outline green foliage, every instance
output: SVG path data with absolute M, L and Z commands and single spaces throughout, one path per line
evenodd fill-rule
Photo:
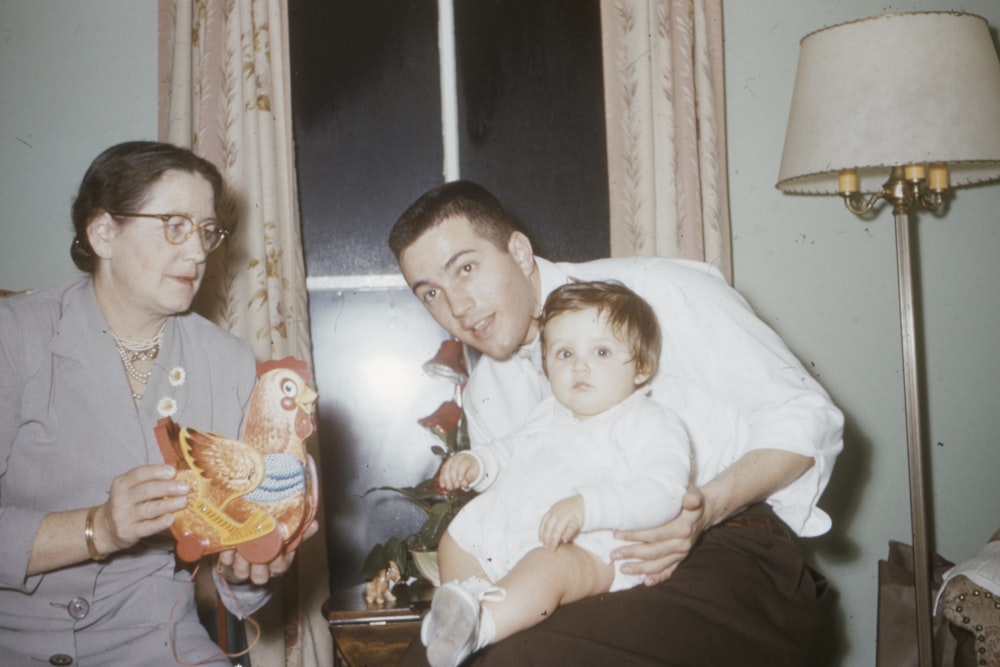
M 362 567 L 362 576 L 367 582 L 375 577 L 381 569 L 385 568 L 390 560 L 396 561 L 402 573 L 406 572 L 408 568 L 412 569 L 406 544 L 395 537 L 391 537 L 385 544 L 377 544 L 368 555 Z
M 434 551 L 450 522 L 458 512 L 475 494 L 470 491 L 456 491 L 444 492 L 437 484 L 437 470 L 435 475 L 411 487 L 383 486 L 370 489 L 364 495 L 377 492 L 390 492 L 402 495 L 424 512 L 425 519 L 415 532 L 404 538 L 392 536 L 383 544 L 376 544 L 365 560 L 361 574 L 365 580 L 370 580 L 393 559 L 398 564 L 404 580 L 410 577 L 423 578 L 408 555 L 411 550 Z M 432 446 L 431 451 L 443 462 L 452 455 L 469 449 L 469 440 L 464 415 L 456 428 L 446 435 L 438 434 L 443 444 Z

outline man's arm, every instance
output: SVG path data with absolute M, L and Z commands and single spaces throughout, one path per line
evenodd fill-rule
M 794 482 L 812 467 L 814 459 L 784 450 L 762 449 L 750 451 L 700 489 L 704 498 L 705 528 L 717 524 L 754 503 L 762 501 Z
M 615 550 L 611 555 L 614 560 L 638 559 L 624 564 L 620 567 L 624 574 L 646 574 L 645 585 L 654 585 L 668 579 L 679 564 L 685 558 L 704 530 L 719 523 L 756 502 L 762 501 L 802 476 L 814 464 L 811 458 L 781 450 L 762 449 L 750 451 L 699 489 L 693 488 L 685 495 L 680 515 L 663 525 L 650 529 L 634 531 L 616 531 L 615 536 L 620 539 L 642 543 Z

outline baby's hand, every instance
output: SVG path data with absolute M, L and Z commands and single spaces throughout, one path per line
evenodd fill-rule
M 457 489 L 468 489 L 479 475 L 479 464 L 477 459 L 472 455 L 460 452 L 446 460 L 443 464 L 438 479 L 438 485 L 446 491 L 451 491 Z
M 581 530 L 585 519 L 585 507 L 583 498 L 579 494 L 562 499 L 554 504 L 542 519 L 539 530 L 539 538 L 545 548 L 555 550 L 560 544 L 572 542 Z

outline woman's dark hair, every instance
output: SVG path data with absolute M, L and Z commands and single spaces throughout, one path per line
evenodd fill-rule
M 561 314 L 594 308 L 605 320 L 617 337 L 628 346 L 638 370 L 649 375 L 648 383 L 657 372 L 662 343 L 661 330 L 654 310 L 644 299 L 618 281 L 586 281 L 575 281 L 559 287 L 550 294 L 545 302 L 541 319 L 542 323 L 541 343 L 544 351 L 546 342 L 544 323 Z
M 117 144 L 103 151 L 91 164 L 84 176 L 72 206 L 72 218 L 75 234 L 71 247 L 71 257 L 75 265 L 84 272 L 93 273 L 97 262 L 87 234 L 87 227 L 94 216 L 104 212 L 133 212 L 140 209 L 148 197 L 150 188 L 168 171 L 181 171 L 203 176 L 213 189 L 213 209 L 217 209 L 222 196 L 223 180 L 216 166 L 187 149 L 166 143 L 147 141 L 135 141 Z
M 407 208 L 394 225 L 389 235 L 389 246 L 398 261 L 402 253 L 428 230 L 449 218 L 461 216 L 468 220 L 478 236 L 490 242 L 505 253 L 511 236 L 518 228 L 514 219 L 504 208 L 495 196 L 482 186 L 472 181 L 460 180 L 446 183 L 425 193 Z

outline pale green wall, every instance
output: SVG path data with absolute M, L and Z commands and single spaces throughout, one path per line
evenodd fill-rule
M 978 13 L 1000 27 L 1000 3 L 990 0 L 943 5 L 913 0 L 886 5 L 865 0 L 725 0 L 727 104 L 736 284 L 828 388 L 847 415 L 847 446 L 824 502 L 835 518 L 834 532 L 813 542 L 816 561 L 838 591 L 837 613 L 844 628 L 838 665 L 868 667 L 875 663 L 876 571 L 890 538 L 910 542 L 893 237 L 890 217 L 884 214 L 872 223 L 857 222 L 835 198 L 790 197 L 774 190 L 800 38 L 815 29 L 884 11 L 955 8 Z M 156 136 L 156 3 L 125 0 L 0 0 L 0 289 L 53 285 L 76 272 L 68 259 L 69 205 L 86 165 L 102 148 L 121 140 Z M 1000 523 L 1000 441 L 1000 356 L 993 350 L 1000 326 L 1000 302 L 993 287 L 1000 284 L 1000 225 L 1000 185 L 959 191 L 944 220 L 922 215 L 919 236 L 925 311 L 934 503 L 938 551 L 954 561 L 969 557 Z
M 736 283 L 832 394 L 847 416 L 846 447 L 823 503 L 834 517 L 835 529 L 829 536 L 812 541 L 816 561 L 839 593 L 839 617 L 845 628 L 839 665 L 870 667 L 875 664 L 878 559 L 886 557 L 888 539 L 911 543 L 893 219 L 885 210 L 874 222 L 859 222 L 836 197 L 786 196 L 775 189 L 801 37 L 829 25 L 886 12 L 956 9 L 983 15 L 995 30 L 1000 24 L 1000 4 L 994 0 L 956 2 L 843 0 L 724 0 L 725 20 L 729 163 Z M 946 216 L 940 219 L 922 213 L 918 227 L 919 267 L 922 282 L 930 427 L 928 435 L 937 551 L 954 562 L 971 556 L 1000 523 L 1000 356 L 995 349 L 1000 327 L 1000 261 L 1000 184 L 995 186 L 958 190 Z M 892 75 L 891 62 L 874 62 L 870 65 Z
M 103 149 L 122 140 L 156 138 L 157 122 L 157 1 L 149 0 L 0 0 L 0 289 L 24 289 L 54 285 L 77 273 L 68 255 L 72 237 L 69 208 L 88 163 Z

